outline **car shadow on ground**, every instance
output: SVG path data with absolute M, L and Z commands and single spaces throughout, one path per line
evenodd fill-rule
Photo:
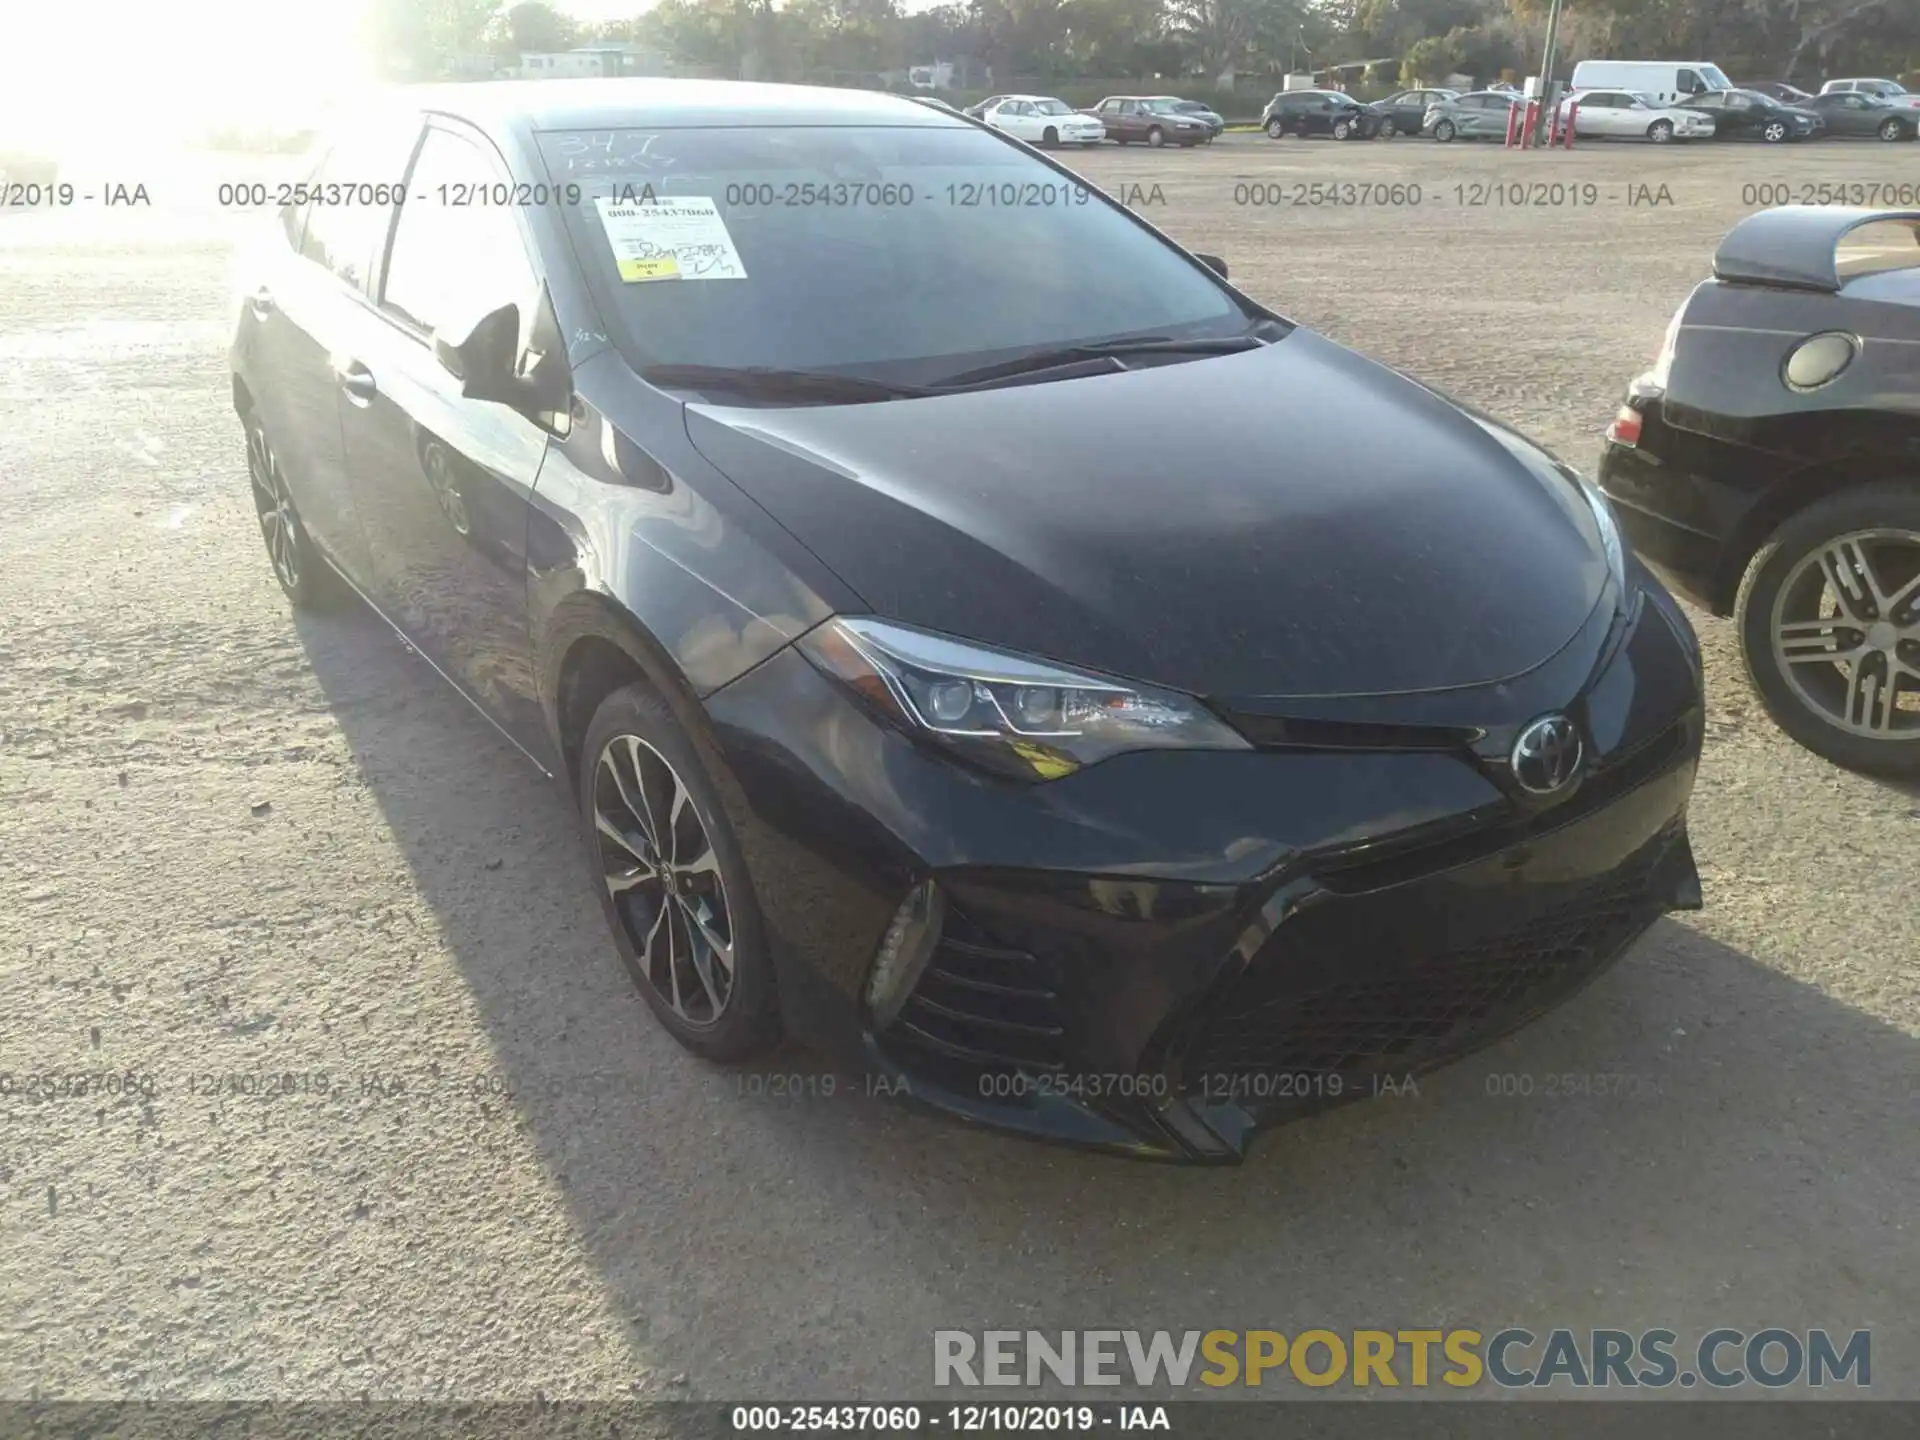
M 1050 1148 L 966 1128 L 872 1097 L 794 1048 L 746 1071 L 708 1066 L 676 1048 L 634 993 L 605 933 L 565 800 L 369 613 L 298 621 L 315 674 L 456 963 L 524 1132 L 569 1208 L 571 1227 L 630 1329 L 637 1364 L 687 1370 L 692 1395 L 931 1394 L 932 1329 L 1357 1325 L 1873 1326 L 1917 1312 L 1910 1217 L 1920 1178 L 1911 1098 L 1920 1041 L 1676 920 L 1662 921 L 1618 967 L 1570 1003 L 1484 1053 L 1418 1082 L 1417 1093 L 1350 1106 L 1265 1135 L 1244 1167 L 1212 1169 L 1146 1164 Z M 1891 1334 L 1874 1358 L 1889 1380 L 1903 1373 Z

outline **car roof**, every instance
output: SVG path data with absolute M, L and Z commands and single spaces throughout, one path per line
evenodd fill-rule
M 397 87 L 386 94 L 390 101 L 464 119 L 484 128 L 527 127 L 535 130 L 612 129 L 642 126 L 911 125 L 953 125 L 958 118 L 904 96 L 860 90 L 750 82 L 641 77 L 589 78 L 505 81 Z

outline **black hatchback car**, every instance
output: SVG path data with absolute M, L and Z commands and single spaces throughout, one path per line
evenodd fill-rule
M 1343 92 L 1320 90 L 1299 90 L 1277 93 L 1269 102 L 1262 115 L 1262 126 L 1271 138 L 1326 136 L 1339 140 L 1374 138 L 1383 118 Z
M 1920 776 L 1920 362 L 1920 212 L 1784 207 L 1752 216 L 1729 232 L 1714 258 L 1713 272 L 1676 311 L 1653 369 L 1635 380 L 1608 434 L 1600 476 L 1636 549 L 1691 598 L 1718 614 L 1735 616 L 1746 669 L 1770 714 L 1796 740 L 1832 760 L 1861 770 Z
M 260 521 L 278 580 L 297 604 L 320 600 L 341 575 L 569 794 L 618 952 L 665 1029 L 698 1055 L 736 1061 L 790 1033 L 929 1105 L 1013 1129 L 1152 1157 L 1235 1159 L 1256 1124 L 1371 1093 L 1513 1027 L 1591 978 L 1663 912 L 1700 903 L 1685 821 L 1702 731 L 1699 655 L 1677 605 L 1628 555 L 1596 489 L 1514 432 L 1272 313 L 1069 170 L 976 124 L 891 96 L 715 82 L 604 80 L 470 86 L 406 95 L 333 144 L 240 286 L 231 371 Z
M 1700 111 L 1714 120 L 1714 138 L 1721 140 L 1746 139 L 1771 144 L 1813 138 L 1824 129 L 1824 122 L 1816 112 L 1784 104 L 1758 91 L 1728 90 L 1707 92 L 1684 101 L 1681 108 Z

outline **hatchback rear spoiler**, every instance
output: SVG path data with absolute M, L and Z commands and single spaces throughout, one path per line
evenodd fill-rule
M 1896 248 L 1912 247 L 1912 259 L 1868 269 L 1920 267 L 1920 211 L 1795 205 L 1763 210 L 1741 221 L 1724 238 L 1714 256 L 1713 272 L 1717 280 L 1832 292 L 1841 289 L 1844 281 L 1839 253 L 1841 242 L 1852 232 L 1866 225 L 1890 222 L 1907 224 L 1910 238 L 1893 242 Z

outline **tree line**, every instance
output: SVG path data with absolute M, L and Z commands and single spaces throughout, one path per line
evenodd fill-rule
M 524 51 L 560 50 L 595 41 L 630 41 L 661 52 L 689 73 L 789 80 L 875 78 L 938 60 L 952 62 L 961 88 L 1116 77 L 1186 79 L 1228 90 L 1239 80 L 1369 61 L 1364 78 L 1376 84 L 1435 83 L 1456 72 L 1486 80 L 1538 72 L 1549 0 L 955 0 L 909 15 L 891 0 L 669 0 L 631 18 L 584 26 L 541 0 L 374 0 L 370 41 L 391 75 L 437 79 L 487 56 L 509 65 Z M 1557 66 L 1588 57 L 1700 59 L 1714 62 L 1737 80 L 1784 79 L 1813 89 L 1826 74 L 1908 75 L 1920 67 L 1920 0 L 1563 0 Z

